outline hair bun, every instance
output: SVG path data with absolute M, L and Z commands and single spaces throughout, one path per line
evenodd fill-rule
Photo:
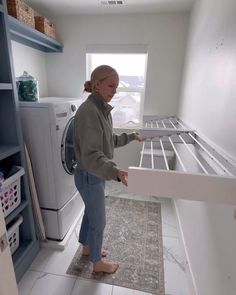
M 91 81 L 86 81 L 84 84 L 84 91 L 88 92 L 92 92 L 92 88 Z

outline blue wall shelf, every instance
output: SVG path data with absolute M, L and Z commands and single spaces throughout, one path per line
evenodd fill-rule
M 63 50 L 63 45 L 56 40 L 52 38 L 51 38 L 44 34 L 19 21 L 15 18 L 11 16 L 8 16 L 8 17 L 10 32 L 11 39 L 20 43 L 26 45 L 44 52 L 62 52 Z
M 19 246 L 12 257 L 17 281 L 19 281 L 29 267 L 39 251 L 39 241 L 36 235 L 30 192 L 27 174 L 27 165 L 24 150 L 24 144 L 22 135 L 21 124 L 17 91 L 16 87 L 11 44 L 11 39 L 13 39 L 30 46 L 48 52 L 62 52 L 62 46 L 56 41 L 52 40 L 46 36 L 40 36 L 41 34 L 19 22 L 15 19 L 8 17 L 6 0 L 0 0 L 0 58 L 1 62 L 0 71 L 0 170 L 7 175 L 13 166 L 19 166 L 24 167 L 25 173 L 20 180 L 19 192 L 21 196 L 21 202 L 5 219 L 7 230 L 14 223 L 19 214 L 23 217 L 23 221 L 19 227 Z

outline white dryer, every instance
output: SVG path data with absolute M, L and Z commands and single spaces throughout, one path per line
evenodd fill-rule
M 44 221 L 46 232 L 46 236 L 51 239 L 62 240 L 78 216 L 82 213 L 83 207 L 83 203 L 74 183 L 73 171 L 75 164 L 73 137 L 73 130 L 74 116 L 77 109 L 83 100 L 78 100 L 66 98 L 60 98 L 50 97 L 41 99 L 37 102 L 20 102 L 20 110 L 22 122 L 24 140 L 26 144 L 31 158 L 36 187 L 40 206 Z

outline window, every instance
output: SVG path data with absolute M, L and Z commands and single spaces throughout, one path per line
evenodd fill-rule
M 114 127 L 134 127 L 142 122 L 143 107 L 145 86 L 146 70 L 147 53 L 87 53 L 86 57 L 87 65 L 87 78 L 89 78 L 93 69 L 102 64 L 108 64 L 117 70 L 120 80 L 117 92 L 110 103 L 114 108 L 112 112 L 113 121 Z

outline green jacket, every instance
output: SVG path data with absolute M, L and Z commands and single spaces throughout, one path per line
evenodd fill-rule
M 131 141 L 135 139 L 135 133 L 127 134 L 126 132 L 119 135 L 113 134 L 112 118 L 110 113 L 112 109 L 111 105 L 102 101 L 101 97 L 96 93 L 92 93 L 87 99 L 79 108 L 76 113 L 75 118 L 75 152 L 77 164 L 81 169 L 99 177 L 109 180 L 117 180 L 117 176 L 118 168 L 112 160 L 114 152 L 114 148 L 126 145 Z

